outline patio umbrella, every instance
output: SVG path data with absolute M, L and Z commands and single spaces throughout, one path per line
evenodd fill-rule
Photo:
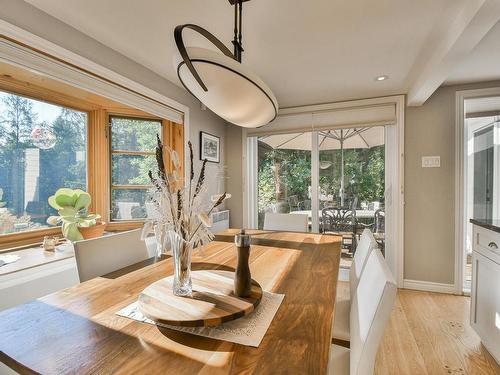
M 341 174 L 340 189 L 341 205 L 344 206 L 344 149 L 353 149 L 370 148 L 384 144 L 384 127 L 376 126 L 378 127 L 356 128 L 325 130 L 319 131 L 319 150 L 341 150 Z M 312 150 L 312 141 L 311 132 L 301 132 L 303 133 L 285 134 L 278 134 L 261 137 L 258 139 L 274 149 L 301 150 Z

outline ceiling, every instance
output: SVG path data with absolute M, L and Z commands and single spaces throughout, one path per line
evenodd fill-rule
M 500 79 L 500 22 L 497 22 L 496 24 L 465 59 L 453 70 L 451 75 L 446 80 L 445 84 L 454 84 L 475 82 L 492 80 L 496 80 Z
M 295 106 L 407 93 L 409 103 L 420 104 L 454 71 L 450 80 L 466 80 L 485 64 L 480 57 L 455 70 L 457 66 L 500 18 L 500 10 L 491 5 L 495 0 L 378 0 L 375 7 L 372 0 L 318 0 L 314 1 L 294 0 L 253 0 L 243 4 L 243 63 L 248 65 L 269 85 L 276 95 L 281 108 Z M 141 0 L 26 0 L 26 1 L 177 84 L 180 85 L 171 61 L 176 51 L 172 31 L 177 24 L 194 23 L 206 28 L 230 46 L 233 24 L 233 10 L 227 0 Z M 185 39 L 191 46 L 207 46 L 204 41 L 187 31 Z M 500 77 L 498 65 L 488 64 L 488 80 L 492 76 Z M 388 75 L 390 79 L 380 82 L 374 81 L 378 75 Z

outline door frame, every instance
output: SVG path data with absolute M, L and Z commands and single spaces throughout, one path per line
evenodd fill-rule
M 455 245 L 454 290 L 455 294 L 463 294 L 464 277 L 466 265 L 464 261 L 466 248 L 466 234 L 467 218 L 465 214 L 465 208 L 467 204 L 467 196 L 465 187 L 467 183 L 467 172 L 465 162 L 465 156 L 467 153 L 467 134 L 465 131 L 465 101 L 469 99 L 494 96 L 500 96 L 500 87 L 493 87 L 493 88 L 462 90 L 456 92 L 455 97 Z
M 394 209 L 392 222 L 387 227 L 388 231 L 394 234 L 393 253 L 387 258 L 389 266 L 395 277 L 399 288 L 403 287 L 404 275 L 404 144 L 405 96 L 401 95 L 333 103 L 294 108 L 286 108 L 279 111 L 279 115 L 294 112 L 298 110 L 306 112 L 313 112 L 317 110 L 325 110 L 330 106 L 335 109 L 377 106 L 391 104 L 395 106 L 395 125 L 390 125 L 394 131 L 391 136 L 394 144 L 389 158 L 391 162 L 390 175 L 390 180 L 395 182 L 388 194 L 389 199 L 393 204 Z M 248 157 L 249 140 L 247 130 L 243 128 L 242 135 L 242 146 L 243 172 L 242 170 L 244 200 L 243 209 L 243 219 L 244 227 L 253 227 L 255 223 L 256 200 L 252 198 L 256 192 L 256 183 L 249 181 L 256 178 L 256 155 L 252 155 L 253 159 Z M 386 190 L 388 185 L 386 179 Z M 386 164 L 388 159 L 386 154 Z

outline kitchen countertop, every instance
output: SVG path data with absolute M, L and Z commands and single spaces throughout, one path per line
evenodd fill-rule
M 470 222 L 475 225 L 477 225 L 490 230 L 500 233 L 500 220 L 498 219 L 493 219 L 489 220 L 483 219 L 470 219 Z

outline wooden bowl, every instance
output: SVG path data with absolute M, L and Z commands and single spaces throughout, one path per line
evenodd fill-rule
M 252 279 L 251 296 L 247 298 L 238 297 L 234 295 L 234 272 L 220 270 L 199 270 L 191 272 L 193 287 L 193 295 L 184 297 L 174 296 L 173 291 L 174 276 L 170 276 L 159 280 L 147 287 L 140 295 L 138 301 L 138 306 L 143 315 L 158 323 L 186 327 L 204 327 L 217 326 L 249 314 L 258 306 L 262 298 L 263 292 L 261 287 L 257 281 Z
M 105 228 L 106 228 L 106 223 L 102 222 L 98 222 L 96 225 L 89 227 L 80 227 L 78 228 L 84 239 L 88 239 L 95 238 L 103 236 Z

